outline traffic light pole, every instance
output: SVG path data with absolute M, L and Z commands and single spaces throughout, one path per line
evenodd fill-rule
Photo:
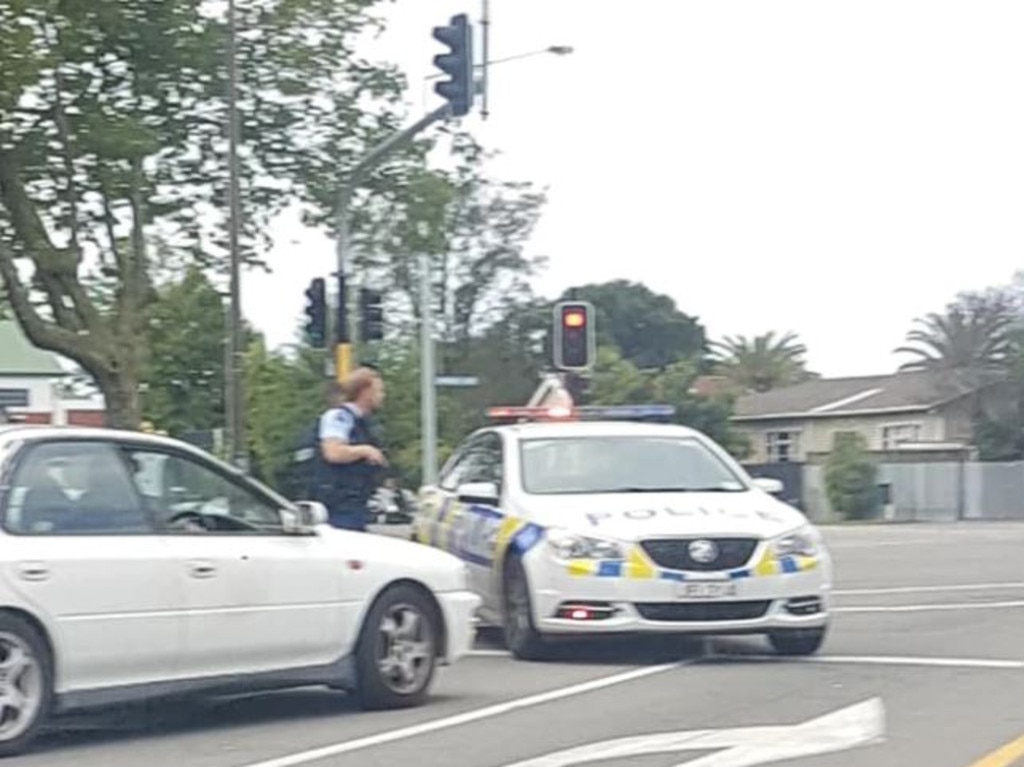
M 446 103 L 409 126 L 393 134 L 370 150 L 349 172 L 338 199 L 336 252 L 337 274 L 344 278 L 340 283 L 347 292 L 349 288 L 347 258 L 350 247 L 350 206 L 353 194 L 362 176 L 388 154 L 430 126 L 449 117 L 451 112 L 451 105 Z M 352 370 L 352 349 L 354 343 L 351 312 L 346 312 L 344 316 L 339 316 L 336 332 L 335 371 L 337 380 L 342 381 Z M 355 302 L 344 300 L 341 304 L 352 308 Z

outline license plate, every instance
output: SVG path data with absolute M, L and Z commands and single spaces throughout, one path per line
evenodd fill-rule
M 685 582 L 677 584 L 677 596 L 682 599 L 718 599 L 729 598 L 737 596 L 737 584 L 733 582 Z

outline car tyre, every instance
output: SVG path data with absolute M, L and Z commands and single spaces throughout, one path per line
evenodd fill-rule
M 16 756 L 28 750 L 51 713 L 54 695 L 53 662 L 48 645 L 35 627 L 25 619 L 9 613 L 0 613 L 0 726 L 0 757 Z
M 362 628 L 356 654 L 358 682 L 357 694 L 363 709 L 374 710 L 406 708 L 422 705 L 427 698 L 436 669 L 440 640 L 440 628 L 434 605 L 419 589 L 408 585 L 399 585 L 387 589 L 377 600 L 369 612 Z
M 509 559 L 505 569 L 504 588 L 504 610 L 503 621 L 506 646 L 515 657 L 521 660 L 536 661 L 548 659 L 550 649 L 543 635 L 536 629 L 533 618 L 532 603 L 527 575 L 520 559 L 514 556 Z
M 778 654 L 788 656 L 804 656 L 811 655 L 819 651 L 824 642 L 827 631 L 827 627 L 822 628 L 781 630 L 769 633 L 768 638 L 773 648 Z

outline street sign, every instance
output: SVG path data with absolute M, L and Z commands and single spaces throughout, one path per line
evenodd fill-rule
M 456 387 L 474 387 L 479 385 L 479 378 L 472 376 L 439 376 L 434 379 L 437 386 Z
M 593 743 L 514 763 L 505 767 L 568 767 L 606 760 L 691 751 L 711 751 L 715 752 L 687 762 L 678 767 L 754 767 L 802 757 L 832 753 L 881 742 L 885 731 L 885 710 L 880 698 L 873 698 L 797 724 L 780 726 L 761 726 L 654 733 Z

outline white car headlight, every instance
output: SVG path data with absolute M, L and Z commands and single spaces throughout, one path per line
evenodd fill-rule
M 596 559 L 621 560 L 625 558 L 625 553 L 622 546 L 614 541 L 586 536 L 568 531 L 550 531 L 547 539 L 556 556 L 562 559 Z
M 820 536 L 813 527 L 809 525 L 782 536 L 774 540 L 772 546 L 776 556 L 816 556 L 820 549 Z

